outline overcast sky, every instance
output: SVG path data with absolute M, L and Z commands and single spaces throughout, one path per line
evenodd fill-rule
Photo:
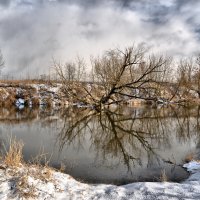
M 92 55 L 97 55 L 108 49 L 118 47 L 122 48 L 135 43 L 143 42 L 154 50 L 170 55 L 181 56 L 190 56 L 200 52 L 200 1 L 196 0 L 0 0 L 0 46 L 6 62 L 6 66 L 3 72 L 20 76 L 30 73 L 36 75 L 48 72 L 53 57 L 64 62 L 71 60 L 78 55 L 87 59 Z

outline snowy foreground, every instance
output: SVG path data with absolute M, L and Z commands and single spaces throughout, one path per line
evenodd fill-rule
M 152 200 L 157 199 L 200 199 L 200 162 L 193 161 L 183 166 L 192 174 L 187 180 L 182 183 L 156 182 L 152 183 L 150 182 L 138 183 L 134 183 L 122 186 L 108 185 L 102 184 L 94 185 L 90 185 L 78 182 L 70 176 L 66 174 L 49 169 L 37 169 L 37 167 L 25 167 L 23 166 L 15 169 L 11 168 L 5 168 L 1 167 L 0 172 L 0 199 L 47 199 L 84 199 L 89 200 L 102 199 L 116 199 L 114 200 L 123 199 L 123 200 L 130 199 L 148 199 Z

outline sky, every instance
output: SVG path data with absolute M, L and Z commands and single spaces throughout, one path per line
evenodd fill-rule
M 0 48 L 3 54 L 5 61 L 5 67 L 2 74 L 8 74 L 11 76 L 21 77 L 30 75 L 33 76 L 39 76 L 52 70 L 52 58 L 64 62 L 72 61 L 78 56 L 85 58 L 86 62 L 89 61 L 91 55 L 95 56 L 100 55 L 106 50 L 115 48 L 119 48 L 123 49 L 134 44 L 143 43 L 153 51 L 177 57 L 191 56 L 200 53 L 200 1 L 196 0 L 0 0 Z

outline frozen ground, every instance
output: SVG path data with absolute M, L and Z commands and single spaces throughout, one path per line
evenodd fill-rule
M 200 199 L 200 162 L 192 161 L 184 166 L 187 170 L 191 172 L 191 176 L 187 180 L 182 183 L 175 183 L 161 182 L 153 183 L 149 182 L 128 184 L 129 185 L 120 186 L 100 184 L 96 185 L 90 185 L 78 182 L 70 176 L 59 172 L 51 171 L 51 172 L 39 169 L 40 173 L 40 177 L 35 175 L 37 170 L 33 167 L 31 168 L 23 167 L 15 169 L 15 173 L 13 173 L 13 169 L 5 168 L 7 169 L 0 169 L 0 199 L 24 199 L 23 196 L 29 199 L 73 199 L 71 200 L 80 199 L 92 200 L 99 199 L 112 199 L 116 200 L 121 199 L 125 200 L 132 199 L 143 199 L 147 200 L 162 199 Z M 25 178 L 20 178 L 23 176 Z

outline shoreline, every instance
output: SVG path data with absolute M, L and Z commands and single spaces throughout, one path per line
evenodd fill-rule
M 81 90 L 81 83 L 76 83 L 78 84 L 77 88 L 72 91 L 73 94 L 79 95 L 83 102 L 77 101 L 79 102 L 75 102 L 69 98 L 71 97 L 65 95 L 65 89 L 60 82 L 50 81 L 25 80 L 19 81 L 12 80 L 10 81 L 3 81 L 5 82 L 0 81 L 0 106 L 9 107 L 13 105 L 21 109 L 25 107 L 32 107 L 36 108 L 41 106 L 52 107 L 57 107 L 64 108 L 70 106 L 76 105 L 79 107 L 86 107 L 91 108 L 94 102 L 90 102 L 88 94 Z M 180 97 L 176 96 L 172 99 L 170 99 L 170 96 L 158 96 L 150 98 L 145 99 L 145 97 L 139 97 L 127 99 L 124 99 L 119 105 L 127 105 L 131 107 L 138 107 L 148 105 L 156 106 L 169 105 L 180 105 L 185 106 L 196 105 L 200 105 L 200 100 L 194 94 L 190 93 L 188 97 Z M 101 89 L 91 83 L 85 83 L 86 87 L 93 88 L 97 93 L 101 93 Z M 107 107 L 112 106 L 115 106 L 119 104 L 110 102 L 106 105 Z M 85 100 L 91 104 L 84 104 Z
M 20 198 L 29 199 L 103 199 L 113 199 L 117 200 L 122 199 L 158 199 L 193 199 L 194 197 L 199 200 L 200 194 L 200 163 L 196 161 L 191 161 L 188 163 L 183 165 L 191 174 L 189 178 L 181 183 L 161 182 L 138 182 L 120 186 L 105 184 L 88 184 L 79 182 L 69 175 L 55 170 L 51 168 L 33 165 L 20 164 L 18 167 L 14 166 L 11 167 L 3 165 L 0 166 L 0 199 L 22 199 Z

